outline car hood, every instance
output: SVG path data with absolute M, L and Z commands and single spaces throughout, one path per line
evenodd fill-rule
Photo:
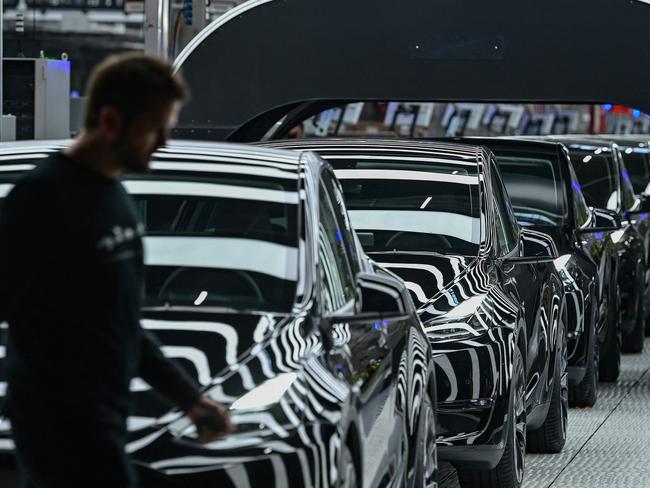
M 197 383 L 203 389 L 207 389 L 214 385 L 224 385 L 228 383 L 228 388 L 221 387 L 213 394 L 219 401 L 229 404 L 257 382 L 262 382 L 263 372 L 246 372 L 239 382 L 228 382 L 227 379 L 267 348 L 272 337 L 280 329 L 292 326 L 296 321 L 295 317 L 284 315 L 248 313 L 188 313 L 172 311 L 174 312 L 147 312 L 141 321 L 143 328 L 151 332 L 160 342 L 163 353 L 178 363 Z M 134 401 L 134 407 L 130 421 L 131 430 L 150 425 L 174 407 L 157 395 L 143 380 L 136 378 L 131 382 L 131 389 Z
M 202 386 L 203 391 L 213 398 L 231 408 L 231 414 L 237 429 L 236 438 L 245 438 L 245 444 L 254 439 L 286 437 L 287 432 L 302 425 L 304 410 L 309 410 L 311 420 L 321 419 L 336 424 L 340 405 L 346 401 L 348 390 L 340 378 L 334 376 L 321 362 L 317 353 L 321 347 L 318 334 L 303 315 L 248 314 L 232 313 L 208 314 L 165 312 L 147 314 L 142 321 L 143 327 L 156 335 L 165 354 L 174 359 Z M 129 441 L 126 449 L 141 463 L 149 464 L 166 452 L 174 457 L 185 452 L 200 452 L 204 447 L 197 445 L 194 426 L 182 413 L 166 402 L 139 378 L 132 382 L 134 409 L 129 421 Z M 327 393 L 326 398 L 317 398 L 320 411 L 312 411 L 306 406 L 310 400 L 304 397 L 316 382 Z
M 476 259 L 457 255 L 444 255 L 435 253 L 419 252 L 377 252 L 368 254 L 371 258 L 385 268 L 396 274 L 405 281 L 407 287 L 417 307 L 422 307 L 459 277 L 463 275 L 470 263 Z

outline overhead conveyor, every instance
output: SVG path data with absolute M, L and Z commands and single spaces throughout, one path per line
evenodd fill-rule
M 482 0 L 329 0 L 252 0 L 228 12 L 202 31 L 177 58 L 176 65 L 183 70 L 194 96 L 183 112 L 176 136 L 188 138 L 247 141 L 259 139 L 287 114 L 289 123 L 341 102 L 367 100 L 424 101 L 505 101 L 552 103 L 618 103 L 650 112 L 650 3 L 638 0 L 502 0 L 493 3 Z

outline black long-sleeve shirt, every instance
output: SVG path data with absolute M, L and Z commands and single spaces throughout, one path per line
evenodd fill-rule
M 8 411 L 29 412 L 31 408 L 81 411 L 91 415 L 111 416 L 123 423 L 129 411 L 129 385 L 133 376 L 140 376 L 161 394 L 182 408 L 187 408 L 197 399 L 199 392 L 194 382 L 175 364 L 163 356 L 155 339 L 141 328 L 139 320 L 144 275 L 142 239 L 143 227 L 139 221 L 135 205 L 119 181 L 108 179 L 62 154 L 56 154 L 25 176 L 8 195 L 0 215 L 0 319 L 9 323 L 6 371 L 8 382 Z

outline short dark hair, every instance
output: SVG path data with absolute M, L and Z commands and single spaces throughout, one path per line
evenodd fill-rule
M 175 73 L 171 64 L 161 59 L 141 53 L 134 52 L 110 56 L 96 67 L 91 74 L 86 91 L 87 96 L 84 125 L 88 129 L 97 128 L 99 121 L 99 114 L 102 107 L 109 106 L 116 108 L 123 116 L 127 125 L 138 115 L 150 112 L 164 104 L 176 101 L 185 101 L 189 95 L 187 87 L 180 73 Z

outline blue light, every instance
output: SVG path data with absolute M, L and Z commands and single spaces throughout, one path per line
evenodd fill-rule
M 385 329 L 387 327 L 389 322 L 387 321 L 389 320 L 384 320 L 383 319 L 382 324 Z
M 636 118 L 640 117 L 641 113 L 641 111 L 636 109 L 635 108 L 632 112 L 633 116 Z
M 571 185 L 573 189 L 579 192 L 581 192 L 581 188 L 580 184 L 574 181 Z
M 607 111 L 611 111 L 613 107 L 612 104 L 604 104 L 603 107 L 604 110 Z
M 647 213 L 644 213 L 640 214 L 640 219 L 645 220 L 643 219 L 647 219 L 648 215 Z
M 595 233 L 595 237 L 600 240 L 601 239 L 604 237 L 604 234 L 600 232 L 596 232 L 598 233 Z
M 338 242 L 342 242 L 343 239 L 340 230 L 337 230 L 336 234 Z
M 623 173 L 622 173 L 625 180 L 630 181 L 630 177 L 627 171 L 623 171 Z
M 79 98 L 80 95 L 78 91 L 76 90 L 72 90 L 70 96 L 73 98 Z
M 381 326 L 382 325 L 378 322 L 374 322 L 373 327 L 376 330 L 380 330 Z
M 66 71 L 64 72 L 70 73 L 70 63 L 69 61 L 59 60 L 48 60 L 47 63 L 50 68 L 57 70 Z

